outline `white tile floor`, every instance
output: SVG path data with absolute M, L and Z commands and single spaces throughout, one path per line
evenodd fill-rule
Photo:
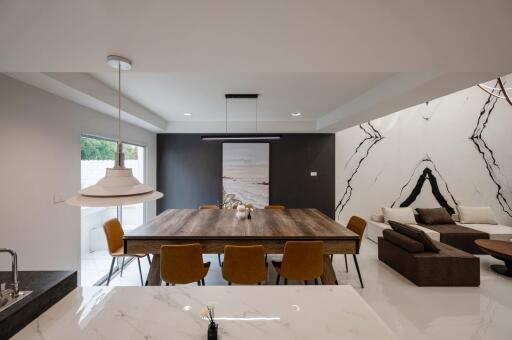
M 81 274 L 80 276 L 81 286 L 91 286 L 95 284 L 98 280 L 108 273 L 112 259 L 110 255 L 107 250 L 102 251 L 89 252 L 82 254 L 81 263 Z
M 349 273 L 345 273 L 343 256 L 335 256 L 334 264 L 340 284 L 352 284 L 365 299 L 401 339 L 434 339 L 439 340 L 448 339 L 452 340 L 461 339 L 510 339 L 512 328 L 512 278 L 503 277 L 489 270 L 489 263 L 500 263 L 489 256 L 481 256 L 481 286 L 476 288 L 448 287 L 425 288 L 416 286 L 379 261 L 377 257 L 377 245 L 365 239 L 359 259 L 365 287 L 361 290 L 352 259 L 349 256 Z M 140 285 L 137 263 L 133 261 L 126 269 L 122 278 L 118 276 L 112 281 L 111 285 Z M 206 280 L 207 285 L 224 284 L 217 262 L 216 255 L 207 257 L 213 263 Z M 270 268 L 268 282 L 272 285 L 275 281 L 275 272 Z M 147 261 L 142 261 L 143 273 L 146 276 L 149 267 Z

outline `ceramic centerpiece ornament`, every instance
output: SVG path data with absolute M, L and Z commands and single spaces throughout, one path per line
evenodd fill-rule
M 239 219 L 245 219 L 247 216 L 247 212 L 248 210 L 244 204 L 241 204 L 237 206 L 236 218 L 237 217 Z

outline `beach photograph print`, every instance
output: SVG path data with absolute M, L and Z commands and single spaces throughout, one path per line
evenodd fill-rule
M 264 208 L 269 202 L 269 143 L 223 143 L 223 204 L 224 208 L 230 208 L 236 205 L 243 204 L 251 204 L 255 208 Z

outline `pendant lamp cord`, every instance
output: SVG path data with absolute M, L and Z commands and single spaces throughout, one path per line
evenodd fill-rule
M 256 97 L 255 103 L 256 119 L 256 134 L 258 131 L 258 97 Z
M 119 62 L 118 65 L 118 143 L 120 146 L 121 142 L 121 62 Z

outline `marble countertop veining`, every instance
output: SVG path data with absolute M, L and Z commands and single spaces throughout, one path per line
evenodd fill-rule
M 238 286 L 172 287 L 88 287 L 76 289 L 18 333 L 13 339 L 71 339 L 75 340 L 88 339 L 205 339 L 208 322 L 200 317 L 199 312 L 206 304 L 214 303 L 216 319 L 219 325 L 219 339 L 376 339 L 383 340 L 396 338 L 389 328 L 351 286 Z

